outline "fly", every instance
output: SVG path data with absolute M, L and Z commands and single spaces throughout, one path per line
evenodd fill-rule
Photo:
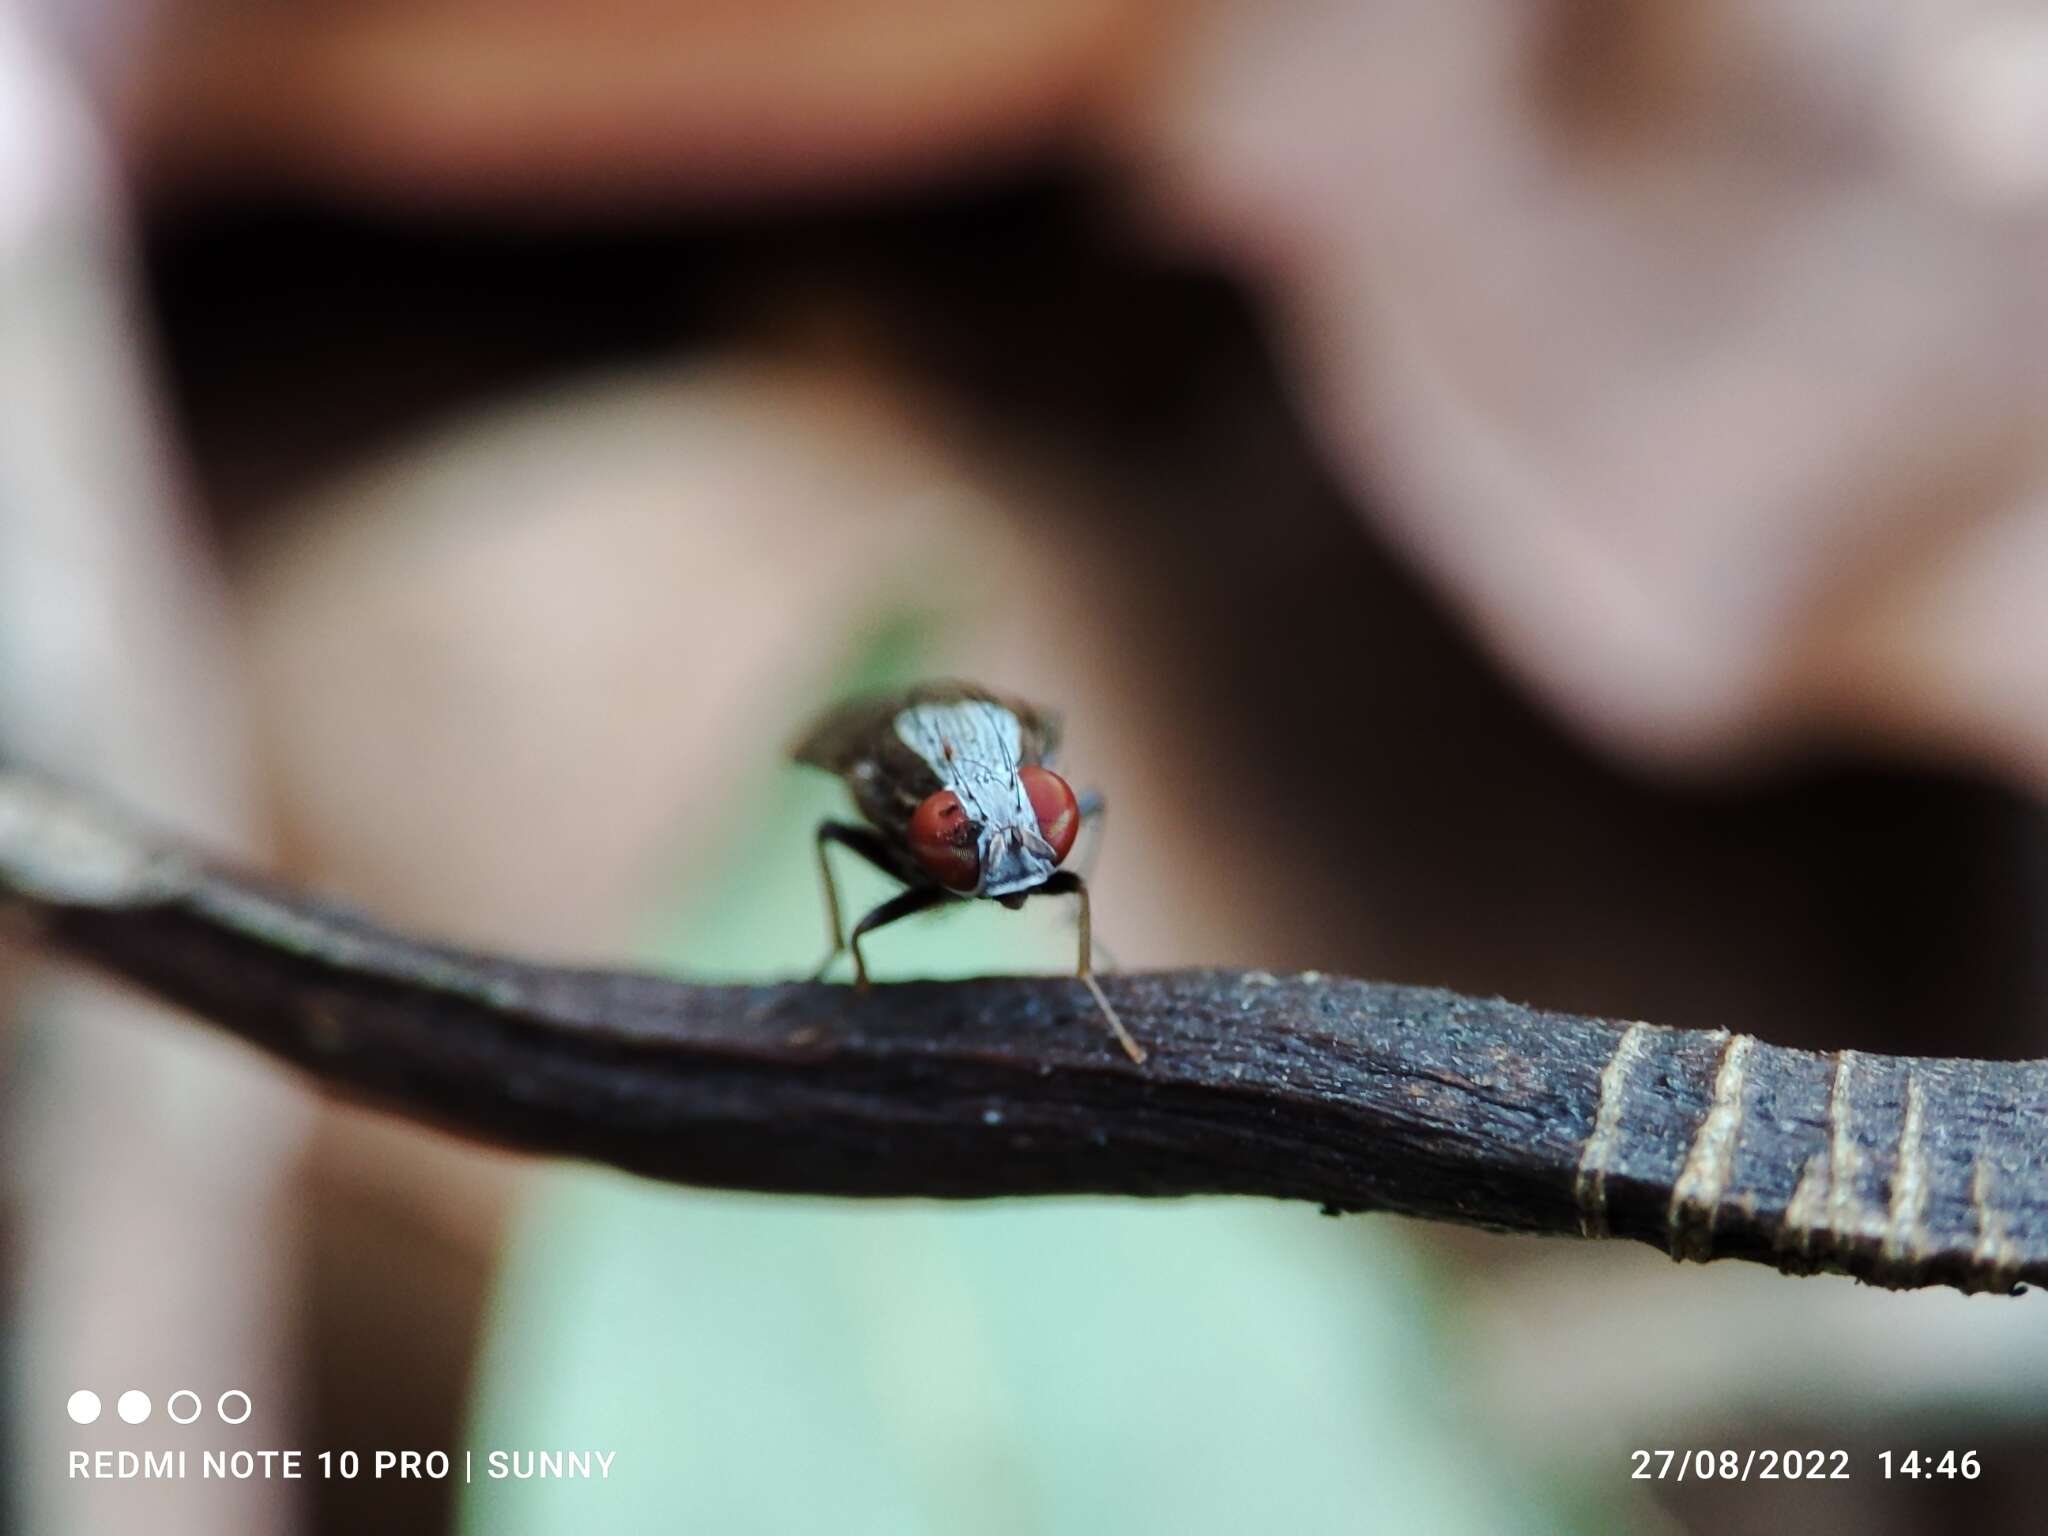
M 860 940 L 881 927 L 953 900 L 992 899 L 1014 910 L 1032 896 L 1074 895 L 1080 903 L 1077 977 L 1090 989 L 1114 1037 L 1134 1063 L 1147 1057 L 1122 1024 L 1093 975 L 1089 891 L 1080 874 L 1062 867 L 1083 823 L 1102 809 L 1098 796 L 1080 798 L 1050 764 L 1060 736 L 1056 716 L 966 682 L 924 684 L 892 697 L 855 701 L 829 712 L 793 749 L 795 760 L 837 775 L 848 785 L 864 825 L 827 819 L 816 837 L 832 945 L 820 977 L 842 950 L 851 949 L 857 987 L 869 985 Z M 851 850 L 906 887 L 845 931 L 827 850 L 834 843 Z

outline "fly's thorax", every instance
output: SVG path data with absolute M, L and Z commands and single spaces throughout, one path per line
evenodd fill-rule
M 897 737 L 926 764 L 943 787 L 952 791 L 978 832 L 979 878 L 973 896 L 999 897 L 1025 891 L 1043 883 L 1057 869 L 1058 859 L 1042 834 L 1027 791 L 1019 775 L 1022 753 L 1022 727 L 1015 714 L 994 700 L 973 700 L 915 705 L 900 712 L 894 723 Z
M 1044 882 L 1057 868 L 1058 860 L 1040 830 L 1027 793 L 1014 772 L 1006 774 L 981 772 L 975 763 L 959 773 L 950 785 L 976 830 L 980 877 L 972 895 L 997 897 L 1028 890 Z

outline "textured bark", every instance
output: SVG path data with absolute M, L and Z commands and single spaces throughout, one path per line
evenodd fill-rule
M 1106 990 L 1152 1058 L 1134 1067 L 1105 1035 L 1089 994 L 1073 979 L 1009 978 L 883 986 L 864 996 L 831 985 L 707 986 L 641 974 L 549 967 L 440 947 L 140 838 L 114 818 L 36 780 L 0 774 L 0 894 L 40 941 L 137 984 L 295 1064 L 338 1091 L 506 1147 L 593 1159 L 654 1178 L 732 1188 L 845 1195 L 1254 1194 L 1520 1231 L 1639 1238 L 1688 1259 L 1743 1257 L 1793 1272 L 1838 1269 L 1882 1285 L 2002 1290 L 2048 1278 L 2048 1065 L 1792 1051 L 1739 1035 L 1593 1020 L 1504 1002 L 1321 975 L 1202 970 L 1107 977 Z

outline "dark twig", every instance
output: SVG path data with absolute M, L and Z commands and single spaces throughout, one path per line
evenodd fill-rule
M 1686 1258 L 1741 1257 L 1794 1272 L 1839 1269 L 1883 1285 L 2003 1290 L 2048 1277 L 2048 1065 L 1789 1051 L 1737 1035 L 1607 1022 L 1433 991 L 1306 974 L 1193 971 L 1111 977 L 1108 992 L 1152 1058 L 1135 1067 L 1102 1035 L 1090 996 L 1070 977 L 883 986 L 865 998 L 820 984 L 709 987 L 644 975 L 547 967 L 438 947 L 141 839 L 116 819 L 38 781 L 0 773 L 0 902 L 45 942 L 188 1008 L 350 1095 L 505 1146 L 594 1159 L 655 1178 L 750 1189 L 854 1195 L 1255 1194 L 1521 1231 L 1639 1238 Z

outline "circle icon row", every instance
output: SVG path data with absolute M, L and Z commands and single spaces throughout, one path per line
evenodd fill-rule
M 154 1406 L 147 1393 L 136 1388 L 122 1392 L 116 1403 L 116 1413 L 126 1424 L 137 1425 L 149 1420 Z M 186 1388 L 171 1394 L 165 1405 L 166 1414 L 175 1424 L 188 1425 L 196 1421 L 203 1411 L 203 1403 L 197 1394 Z M 253 1411 L 249 1394 L 239 1389 L 231 1389 L 222 1394 L 214 1407 L 223 1423 L 238 1425 L 247 1421 Z M 103 1411 L 99 1395 L 88 1389 L 80 1389 L 69 1396 L 65 1410 L 75 1424 L 88 1425 L 97 1421 Z M 239 1399 L 239 1413 L 231 1412 L 230 1403 Z M 180 1412 L 188 1404 L 189 1411 Z

